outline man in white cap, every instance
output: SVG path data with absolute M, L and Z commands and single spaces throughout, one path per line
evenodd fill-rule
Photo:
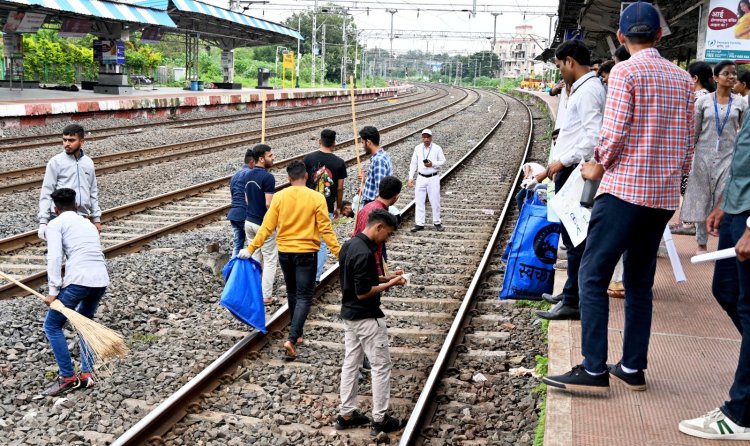
M 412 233 L 424 230 L 425 218 L 425 199 L 429 198 L 432 209 L 432 217 L 436 231 L 443 231 L 440 215 L 440 168 L 445 163 L 445 159 L 442 148 L 432 142 L 432 133 L 431 129 L 424 129 L 421 134 L 422 144 L 416 145 L 411 161 L 409 172 L 408 186 L 413 188 L 415 174 L 417 174 L 415 193 L 416 212 L 415 225 L 411 230 Z

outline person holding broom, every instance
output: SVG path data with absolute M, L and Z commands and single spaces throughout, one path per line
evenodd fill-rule
M 86 218 L 77 213 L 76 192 L 68 187 L 53 191 L 51 195 L 57 217 L 49 223 L 46 229 L 47 242 L 48 276 L 48 296 L 44 301 L 48 306 L 55 300 L 59 300 L 64 306 L 75 310 L 82 315 L 92 319 L 109 283 L 109 278 L 101 245 L 98 229 Z M 79 387 L 89 388 L 94 386 L 93 369 L 93 356 L 82 338 L 80 342 L 81 368 L 80 374 L 76 375 L 63 331 L 67 318 L 57 311 L 49 309 L 44 324 L 44 330 L 59 368 L 59 376 L 56 383 L 42 393 L 46 396 L 58 396 Z M 62 277 L 63 258 L 65 261 L 65 273 Z

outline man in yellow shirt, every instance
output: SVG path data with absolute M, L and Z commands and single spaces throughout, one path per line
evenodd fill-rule
M 276 238 L 279 260 L 286 284 L 291 326 L 288 339 L 283 346 L 286 351 L 287 359 L 293 360 L 297 357 L 296 347 L 302 340 L 304 324 L 309 313 L 315 286 L 316 265 L 321 236 L 333 254 L 338 258 L 340 246 L 332 229 L 327 204 L 323 195 L 306 187 L 307 175 L 305 164 L 300 161 L 292 161 L 286 169 L 291 186 L 274 194 L 270 206 L 256 235 L 247 248 L 240 251 L 237 257 L 247 259 L 264 244 L 265 240 L 276 230 Z

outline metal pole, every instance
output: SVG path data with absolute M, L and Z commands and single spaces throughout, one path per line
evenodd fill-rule
M 342 36 L 343 44 L 343 55 L 341 59 L 341 69 L 340 67 L 341 75 L 341 82 L 342 89 L 346 83 L 346 61 L 348 53 L 348 46 L 346 30 L 346 23 L 347 13 L 348 12 L 344 11 L 343 16 Z
M 299 88 L 300 65 L 301 58 L 300 49 L 300 39 L 298 36 L 297 43 L 297 52 L 296 57 L 297 55 L 296 66 L 296 71 L 295 88 Z M 298 18 L 298 34 L 302 35 L 301 34 L 301 14 Z
M 279 87 L 278 86 L 278 68 L 277 70 L 278 62 L 278 52 L 279 48 L 277 45 L 276 49 L 275 58 L 275 67 L 274 72 L 275 82 L 275 86 Z
M 390 72 L 392 66 L 393 52 L 393 42 L 394 36 L 393 32 L 394 22 L 394 16 L 397 11 L 396 9 L 387 9 L 385 10 L 391 14 L 390 38 L 390 51 L 388 65 L 388 71 Z M 387 75 L 389 73 L 386 73 L 386 77 Z
M 356 85 L 357 76 L 358 54 L 358 44 L 356 34 L 355 35 L 355 40 L 354 44 L 355 48 L 355 57 L 353 63 L 353 78 Z
M 315 86 L 316 61 L 316 57 L 317 44 L 316 40 L 317 28 L 317 0 L 315 2 L 312 20 L 312 48 L 311 71 L 310 80 L 311 86 Z
M 324 22 L 322 32 L 322 43 L 321 66 L 321 70 L 320 83 L 321 89 L 324 85 L 324 82 L 326 73 L 325 62 L 325 54 L 326 44 L 325 46 L 326 41 L 325 37 L 326 31 L 326 25 Z

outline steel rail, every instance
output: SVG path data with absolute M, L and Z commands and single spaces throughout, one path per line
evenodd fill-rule
M 119 164 L 107 165 L 96 168 L 96 173 L 100 175 L 163 162 L 225 150 L 241 145 L 259 143 L 262 130 L 258 129 L 196 140 L 110 154 L 92 158 L 95 164 L 103 164 L 125 160 Z M 0 172 L 0 181 L 7 181 L 22 177 L 22 181 L 0 184 L 0 193 L 14 192 L 42 185 L 42 177 L 46 169 L 46 165 L 40 165 L 10 171 Z M 266 137 L 288 137 L 324 125 L 337 125 L 350 120 L 351 114 L 339 114 L 337 115 L 277 126 L 266 129 Z M 449 93 L 445 92 L 421 99 L 416 99 L 390 107 L 382 107 L 362 112 L 362 117 L 374 117 L 422 105 L 442 99 Z
M 255 119 L 260 116 L 261 111 L 250 111 L 213 117 L 200 117 L 180 119 L 173 121 L 150 122 L 113 127 L 107 127 L 88 131 L 85 140 L 90 141 L 104 139 L 125 134 L 130 134 L 140 129 L 164 126 L 175 126 L 175 128 L 188 128 L 209 125 L 231 121 Z M 61 134 L 50 134 L 0 138 L 0 152 L 21 150 L 59 143 L 61 138 Z M 329 104 L 316 104 L 299 107 L 293 109 L 283 108 L 274 109 L 266 111 L 269 117 L 282 116 L 307 111 L 318 111 L 346 107 L 350 105 L 347 101 L 341 103 Z M 374 103 L 374 98 L 357 102 L 361 104 Z M 410 93 L 400 97 L 407 97 L 422 93 Z
M 163 444 L 161 436 L 186 415 L 200 409 L 200 401 L 206 393 L 212 391 L 222 383 L 235 380 L 231 374 L 241 361 L 247 358 L 254 359 L 254 353 L 262 348 L 276 332 L 280 332 L 289 322 L 288 304 L 284 304 L 273 315 L 267 325 L 267 331 L 270 336 L 257 331 L 251 333 L 238 342 L 187 383 L 170 396 L 113 442 L 112 446 L 154 445 Z M 462 163 L 471 157 L 479 150 L 490 135 L 494 134 L 502 121 L 502 117 L 489 133 L 482 139 L 482 143 L 475 145 L 464 157 L 441 176 L 441 182 L 457 172 Z M 314 300 L 320 296 L 327 285 L 338 280 L 338 263 L 323 273 L 320 285 L 316 288 Z M 414 212 L 415 201 L 411 200 L 402 210 L 402 215 Z M 457 113 L 435 122 L 432 126 L 453 116 Z
M 514 196 L 513 192 L 514 188 L 511 188 L 495 228 L 482 258 L 469 286 L 446 338 L 419 397 L 408 420 L 398 445 L 403 446 L 415 444 L 421 431 L 421 428 L 426 416 L 434 411 L 432 396 L 438 385 L 444 371 L 454 354 L 454 349 L 462 335 L 470 314 L 470 311 L 476 302 L 475 297 L 484 274 L 488 266 L 502 227 L 505 223 Z M 523 159 L 519 167 L 514 185 L 520 181 L 523 172 L 522 167 L 528 157 L 532 145 L 533 131 L 533 116 L 530 108 L 520 100 L 512 98 L 526 107 L 529 118 L 529 134 Z
M 104 254 L 108 258 L 136 251 L 149 242 L 168 234 L 196 227 L 221 218 L 229 208 L 229 204 L 186 219 L 104 249 Z M 227 185 L 232 176 L 227 176 L 222 178 L 203 183 L 117 207 L 103 212 L 102 217 L 103 222 L 129 215 L 180 199 L 187 198 Z M 31 231 L 0 240 L 0 253 L 19 249 L 32 244 L 40 243 L 35 231 Z M 381 129 L 381 132 L 394 130 L 429 116 L 436 112 L 456 105 L 468 97 L 468 93 L 462 99 L 439 109 L 410 118 L 388 127 Z M 24 284 L 30 287 L 42 286 L 47 276 L 45 270 L 19 279 Z M 23 293 L 22 289 L 11 283 L 0 286 L 0 300 L 7 299 Z M 476 103 L 479 99 L 478 93 L 476 98 L 470 103 L 445 117 L 430 123 L 426 127 L 432 126 L 448 119 Z M 294 160 L 304 158 L 311 151 L 280 161 L 274 165 L 278 168 Z M 413 133 L 398 138 L 383 146 L 385 148 L 411 137 Z M 356 163 L 356 157 L 352 157 L 345 161 L 349 165 Z M 354 140 L 350 139 L 336 147 L 353 144 Z M 361 153 L 360 157 L 370 157 L 365 153 Z M 286 186 L 285 184 L 278 187 L 277 191 Z M 467 92 L 472 90 L 463 90 Z

